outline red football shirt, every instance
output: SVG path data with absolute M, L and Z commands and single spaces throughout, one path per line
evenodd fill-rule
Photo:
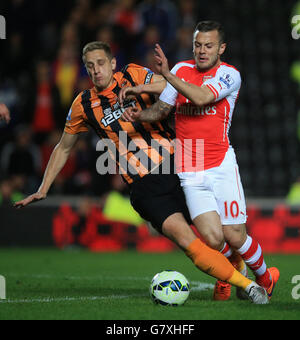
M 238 97 L 241 84 L 241 79 L 239 71 L 232 66 L 222 62 L 219 66 L 217 66 L 206 72 L 200 72 L 197 68 L 194 60 L 177 63 L 171 72 L 184 81 L 194 84 L 200 87 L 205 85 L 214 93 L 215 101 L 203 107 L 197 106 L 178 92 L 169 82 L 159 99 L 171 105 L 176 106 L 176 139 L 177 137 L 176 150 L 177 172 L 192 172 L 204 170 L 219 166 L 221 164 L 230 145 L 228 134 L 236 101 Z

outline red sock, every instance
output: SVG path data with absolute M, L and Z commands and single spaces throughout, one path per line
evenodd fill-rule
M 222 248 L 221 252 L 226 258 L 230 258 L 230 256 L 231 256 L 233 252 L 231 248 L 228 244 L 228 243 L 225 242 L 223 249 Z
M 256 240 L 252 239 L 249 235 L 244 244 L 241 248 L 237 250 L 245 262 L 248 266 L 253 272 L 257 279 L 257 283 L 265 287 L 269 287 L 272 281 L 272 279 L 267 269 L 266 262 L 265 264 L 264 258 L 261 247 Z

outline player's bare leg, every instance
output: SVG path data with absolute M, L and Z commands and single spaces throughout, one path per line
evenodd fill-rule
M 268 303 L 268 300 L 266 291 L 254 282 L 245 277 L 237 271 L 227 259 L 218 251 L 211 248 L 203 243 L 193 232 L 180 212 L 168 217 L 164 223 L 162 229 L 164 235 L 176 243 L 180 248 L 184 250 L 186 254 L 200 270 L 220 280 L 225 281 L 236 286 L 244 289 L 251 301 L 257 304 L 264 304 Z
M 191 243 L 197 239 L 196 235 L 194 233 L 190 227 L 187 223 L 184 217 L 181 213 L 175 213 L 167 218 L 167 219 L 164 223 L 162 228 L 163 234 L 178 245 L 181 249 L 185 251 Z
M 202 214 L 198 216 L 193 220 L 193 224 L 209 246 L 214 249 L 220 251 L 224 248 L 225 239 L 221 222 L 219 214 L 215 211 L 211 211 Z
M 239 224 L 237 225 L 225 225 L 223 226 L 223 230 L 225 238 L 228 242 L 232 248 L 237 249 L 241 248 L 242 246 L 245 242 L 247 238 L 247 234 L 246 225 L 244 224 Z

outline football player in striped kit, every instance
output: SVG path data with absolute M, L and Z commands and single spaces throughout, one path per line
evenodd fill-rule
M 122 87 L 144 86 L 150 83 L 161 83 L 162 79 L 146 68 L 129 63 L 121 72 L 114 72 L 116 65 L 116 60 L 112 55 L 109 45 L 102 42 L 93 42 L 86 45 L 83 51 L 83 60 L 94 85 L 94 87 L 80 93 L 75 99 L 67 117 L 65 129 L 60 142 L 55 148 L 51 156 L 39 191 L 14 204 L 16 208 L 23 208 L 35 202 L 45 199 L 54 180 L 65 164 L 73 147 L 78 139 L 79 134 L 93 128 L 96 133 L 107 145 L 109 153 L 117 165 L 124 180 L 129 185 L 131 202 L 136 211 L 155 228 L 161 233 L 177 244 L 192 261 L 197 268 L 212 276 L 241 288 L 252 302 L 259 304 L 268 304 L 267 292 L 255 282 L 245 277 L 219 252 L 209 247 L 198 238 L 192 230 L 187 222 L 190 218 L 179 179 L 175 172 L 172 160 L 174 153 L 174 148 L 172 144 L 172 133 L 164 122 L 152 123 L 124 122 L 121 118 L 124 108 L 120 108 L 119 97 Z M 125 107 L 133 105 L 141 110 L 150 106 L 153 102 L 151 96 L 147 94 L 134 96 Z M 120 137 L 126 135 L 125 141 Z

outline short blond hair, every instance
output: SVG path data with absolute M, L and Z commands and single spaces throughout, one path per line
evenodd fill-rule
M 82 56 L 83 63 L 86 64 L 86 54 L 89 52 L 96 50 L 104 50 L 108 58 L 112 61 L 113 57 L 110 45 L 104 42 L 100 41 L 89 42 L 83 49 Z

